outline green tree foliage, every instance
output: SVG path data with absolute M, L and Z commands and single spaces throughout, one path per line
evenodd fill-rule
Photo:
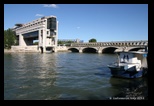
M 93 38 L 88 41 L 90 42 L 97 42 L 97 40 Z
M 73 41 L 58 41 L 58 45 L 63 45 L 68 46 L 72 45 L 70 44 L 75 42 Z
M 65 43 L 61 41 L 58 41 L 58 45 L 59 43 L 60 45 Z
M 16 45 L 16 37 L 15 32 L 14 32 L 10 29 L 6 29 L 8 30 L 4 30 L 4 48 L 6 49 L 10 49 L 12 45 Z
M 38 42 L 34 42 L 33 45 L 38 45 Z

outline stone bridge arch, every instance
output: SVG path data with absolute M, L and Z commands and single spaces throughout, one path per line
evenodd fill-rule
M 68 51 L 74 52 L 87 53 L 97 53 L 97 52 L 99 48 L 97 47 L 71 47 L 67 49 L 69 50 Z
M 145 49 L 145 47 L 132 47 L 128 48 L 128 51 L 137 51 Z
M 120 47 L 116 47 L 112 46 L 110 47 L 106 47 L 102 49 L 102 53 L 115 53 L 113 52 L 117 49 L 121 50 L 121 48 Z
M 97 53 L 97 51 L 98 51 L 96 47 L 86 47 L 82 49 L 82 52 L 85 53 Z
M 145 49 L 145 46 L 139 46 L 141 45 L 135 46 L 129 46 L 131 47 L 125 46 L 120 46 L 122 45 L 118 46 L 105 46 L 107 47 L 99 46 L 84 46 L 80 47 L 82 46 L 72 47 L 68 47 L 67 51 L 68 50 L 74 52 L 78 52 L 83 53 L 81 52 L 86 53 L 114 53 L 116 51 L 124 51 L 122 50 L 127 51 L 137 51 Z
M 79 52 L 79 49 L 77 48 L 68 48 L 68 51 L 75 52 Z

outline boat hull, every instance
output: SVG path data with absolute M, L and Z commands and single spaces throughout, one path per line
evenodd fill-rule
M 145 76 L 147 72 L 147 70 L 141 69 L 137 71 L 135 71 L 137 70 L 133 68 L 128 70 L 124 70 L 124 67 L 109 67 L 111 71 L 112 76 L 116 77 L 127 78 L 133 78 L 131 79 L 135 78 L 139 78 Z

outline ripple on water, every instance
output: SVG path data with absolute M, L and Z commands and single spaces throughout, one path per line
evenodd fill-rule
M 120 79 L 116 79 L 111 77 L 110 70 L 105 66 L 116 59 L 116 55 L 101 54 L 97 54 L 75 53 L 54 53 L 50 54 L 28 53 L 30 54 L 23 53 L 15 54 L 10 54 L 4 55 L 4 99 L 7 100 L 15 99 L 20 100 L 24 99 L 25 100 L 82 100 L 104 100 L 114 96 L 119 95 L 123 91 L 134 89 L 137 91 L 141 91 L 146 90 L 146 88 L 138 90 L 135 88 L 140 88 L 147 87 L 146 82 L 141 80 L 136 80 L 133 84 L 132 82 Z

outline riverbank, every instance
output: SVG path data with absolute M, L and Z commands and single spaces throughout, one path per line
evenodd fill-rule
M 14 52 L 10 49 L 4 49 L 4 53 L 11 53 Z M 71 52 L 68 50 L 57 50 L 57 52 Z M 29 52 L 30 52 L 30 51 L 29 50 Z M 37 52 L 36 51 L 36 53 L 37 53 Z
M 11 53 L 13 51 L 10 49 L 4 49 L 4 53 Z
M 41 51 L 38 50 L 38 46 L 34 45 L 35 46 L 11 46 L 12 49 L 4 49 L 4 53 L 8 53 L 17 52 L 15 53 L 22 52 L 29 52 L 27 53 L 36 52 L 37 53 Z M 66 46 L 58 46 L 56 47 L 57 51 L 58 52 L 70 52 Z

